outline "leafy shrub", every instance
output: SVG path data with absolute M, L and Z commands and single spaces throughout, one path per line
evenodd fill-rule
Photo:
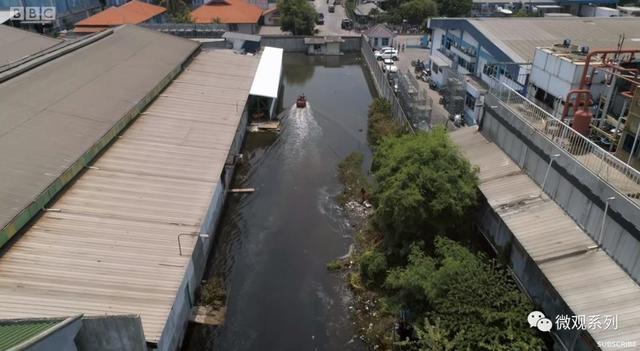
M 377 250 L 368 250 L 361 255 L 360 262 L 360 271 L 363 282 L 369 287 L 381 286 L 385 279 L 388 268 L 386 258 L 384 254 Z

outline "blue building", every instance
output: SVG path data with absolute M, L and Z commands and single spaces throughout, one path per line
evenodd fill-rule
M 479 83 L 489 85 L 500 81 L 526 96 L 529 85 L 528 79 L 536 48 L 553 46 L 569 39 L 576 45 L 594 48 L 616 48 L 621 33 L 640 33 L 640 18 L 634 17 L 601 18 L 561 17 L 538 17 L 536 18 L 435 18 L 430 20 L 428 25 L 432 33 L 430 57 L 432 77 L 438 86 L 445 86 L 450 75 L 470 76 Z M 468 104 L 464 111 L 467 119 L 477 120 L 482 107 L 482 103 Z M 481 103 L 482 96 L 467 96 L 466 99 L 474 98 Z M 628 42 L 624 47 L 640 45 L 636 42 Z M 471 94 L 472 86 L 478 84 L 468 84 L 467 92 Z

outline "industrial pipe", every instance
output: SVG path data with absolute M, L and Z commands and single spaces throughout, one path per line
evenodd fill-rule
M 640 49 L 609 49 L 605 50 L 595 50 L 590 52 L 586 57 L 579 88 L 571 90 L 567 95 L 561 118 L 562 122 L 566 118 L 569 112 L 569 108 L 574 107 L 574 119 L 573 128 L 580 133 L 584 135 L 588 134 L 592 116 L 592 111 L 589 109 L 593 101 L 591 95 L 591 91 L 587 87 L 591 85 L 592 81 L 592 76 L 588 76 L 591 60 L 596 55 L 602 55 L 601 61 L 605 66 L 613 69 L 626 71 L 631 70 L 606 62 L 607 54 L 623 54 L 627 53 L 631 54 L 640 53 Z M 571 102 L 571 96 L 575 95 L 574 102 Z M 581 98 L 584 94 L 585 98 Z

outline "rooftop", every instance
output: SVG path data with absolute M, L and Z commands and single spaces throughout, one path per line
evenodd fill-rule
M 197 237 L 186 236 L 182 238 L 183 255 L 179 254 L 177 242 L 178 233 L 198 233 L 204 221 L 236 133 L 258 63 L 259 57 L 234 54 L 231 50 L 201 51 L 183 72 L 177 77 L 106 152 L 59 197 L 52 206 L 56 211 L 45 212 L 0 258 L 0 318 L 26 318 L 44 316 L 62 316 L 82 313 L 86 316 L 124 314 L 140 314 L 146 340 L 153 343 L 159 340 L 185 274 Z M 135 48 L 150 48 L 158 56 L 151 60 L 134 59 L 151 66 L 132 67 L 125 73 L 145 72 L 153 77 L 154 62 L 166 64 L 164 55 L 178 55 L 180 46 L 168 50 L 138 43 L 132 38 Z M 137 85 L 135 80 L 116 76 L 111 80 L 119 85 L 101 84 L 114 88 L 115 92 L 99 91 L 108 98 L 121 91 L 136 99 L 131 90 Z M 95 86 L 87 85 L 84 92 L 97 92 Z M 50 145 L 50 149 L 55 150 L 65 143 L 63 138 L 58 145 Z M 169 44 L 178 38 L 165 38 L 163 42 Z M 92 110 L 92 105 L 83 106 L 86 112 Z M 86 101 L 96 107 L 101 105 L 94 101 Z M 96 64 L 103 63 L 99 58 L 92 58 Z M 117 105 L 126 103 L 111 99 Z M 10 150 L 29 149 L 24 146 Z M 81 66 L 80 72 L 89 70 Z
M 624 48 L 640 48 L 640 18 L 634 17 L 600 18 L 589 17 L 547 18 L 440 18 L 431 20 L 432 25 L 463 26 L 484 36 L 511 58 L 514 62 L 529 63 L 533 61 L 535 47 L 547 47 L 560 43 L 565 39 L 570 39 L 574 45 L 587 46 L 593 49 L 616 48 L 620 34 L 626 34 Z
M 196 50 L 198 43 L 134 26 L 125 26 L 114 29 L 113 33 L 93 43 L 59 57 L 0 84 L 0 164 L 4 165 L 0 170 L 0 245 L 2 245 L 52 198 L 61 187 L 109 141 L 116 125 L 122 127 L 123 119 L 132 117 L 130 113 L 146 104 L 149 94 Z
M 191 15 L 195 23 L 215 23 L 217 22 L 225 24 L 257 24 L 264 10 L 243 0 L 213 0 L 203 5 L 192 11 Z
M 77 23 L 75 30 L 77 32 L 91 32 L 109 27 L 125 24 L 139 24 L 147 21 L 156 16 L 166 12 L 166 8 L 159 6 L 136 0 L 132 0 L 118 7 L 110 7 L 105 10 L 100 12 Z
M 284 50 L 281 48 L 269 47 L 265 47 L 261 56 L 260 62 L 257 67 L 250 91 L 250 95 L 272 98 L 277 98 L 281 81 L 282 63 Z
M 20 350 L 44 336 L 48 334 L 52 330 L 65 321 L 65 318 L 39 318 L 37 319 L 0 320 L 0 350 Z M 71 321 L 79 318 L 82 316 L 77 316 L 67 320 Z
M 383 24 L 377 24 L 372 27 L 366 30 L 364 33 L 367 37 L 395 37 L 396 35 L 389 27 Z
M 35 54 L 46 49 L 50 48 L 63 42 L 62 40 L 51 38 L 31 32 L 0 24 L 0 68 L 4 65 L 17 61 L 21 59 Z
M 636 307 L 640 298 L 640 288 L 616 262 L 602 250 L 585 250 L 596 243 L 555 203 L 544 195 L 540 197 L 541 189 L 497 146 L 487 140 L 473 128 L 464 128 L 449 135 L 473 164 L 479 166 L 480 189 L 490 205 L 508 227 L 515 237 L 575 315 L 594 316 L 618 316 L 617 328 L 604 328 L 588 331 L 596 342 L 627 340 L 640 340 L 640 310 Z

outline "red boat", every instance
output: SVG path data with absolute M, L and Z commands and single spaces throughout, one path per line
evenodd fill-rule
M 297 98 L 296 103 L 297 108 L 305 108 L 307 103 L 306 100 L 306 98 L 303 93 L 302 95 L 301 95 Z

